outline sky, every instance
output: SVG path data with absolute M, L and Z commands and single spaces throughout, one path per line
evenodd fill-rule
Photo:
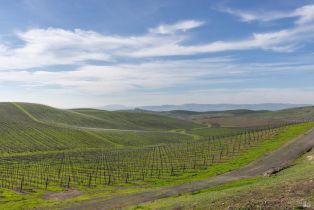
M 131 106 L 195 103 L 208 103 L 212 104 L 223 103 L 243 104 L 266 103 L 289 103 L 314 104 L 314 0 L 265 0 L 261 1 L 243 0 L 82 0 L 0 0 L 0 101 L 18 101 L 40 103 L 63 108 L 78 107 L 97 107 L 112 104 Z

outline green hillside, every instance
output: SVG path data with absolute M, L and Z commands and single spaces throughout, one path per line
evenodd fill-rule
M 291 119 L 314 119 L 314 106 L 310 106 L 308 107 L 304 107 L 288 109 L 281 110 L 272 112 L 268 112 L 258 116 L 268 118 Z
M 138 112 L 133 112 L 119 111 L 113 112 L 100 110 L 90 109 L 77 109 L 76 112 L 90 116 L 98 119 L 105 120 L 116 123 L 121 128 L 139 129 L 150 130 L 158 130 L 182 128 L 187 128 L 200 127 L 200 125 L 191 122 L 170 117 L 166 116 L 163 116 L 155 114 Z
M 169 117 L 146 113 L 122 112 L 114 112 L 98 110 L 88 109 L 65 110 L 53 108 L 51 107 L 37 104 L 23 103 L 19 103 L 19 105 L 37 119 L 43 122 L 81 127 L 98 128 L 112 129 L 149 130 L 166 130 L 178 128 L 186 128 L 197 127 L 200 126 L 194 123 Z
M 206 125 L 218 124 L 224 127 L 245 127 L 266 126 L 266 125 L 279 123 L 283 121 L 300 120 L 314 120 L 314 109 L 313 105 L 308 107 L 304 107 L 287 109 L 276 111 L 266 111 L 236 110 L 217 111 L 209 112 L 195 112 L 180 110 L 176 111 L 164 112 L 158 114 L 174 117 L 179 119 L 183 119 Z
M 163 113 L 172 116 L 177 116 L 186 117 L 191 116 L 204 115 L 212 117 L 218 117 L 237 116 L 252 115 L 257 114 L 261 114 L 269 112 L 264 110 L 257 111 L 242 109 L 238 109 L 240 110 L 235 110 L 217 111 L 198 112 L 193 111 L 179 110 L 170 111 L 166 112 L 161 112 Z
M 59 150 L 80 148 L 101 146 L 102 147 L 113 147 L 115 144 L 102 137 L 95 135 L 93 135 L 88 131 L 58 127 L 34 121 L 34 120 L 13 104 L 9 103 L 0 103 L 0 140 L 1 146 L 0 150 L 7 153 L 14 152 L 46 151 L 47 150 Z
M 143 146 L 160 144 L 171 143 L 177 143 L 189 141 L 194 139 L 189 135 L 185 135 L 185 134 L 170 132 L 158 131 L 119 131 L 117 130 L 99 131 L 94 131 L 98 134 L 97 135 L 101 136 L 114 143 L 117 144 L 125 146 Z
M 211 136 L 217 137 L 218 136 L 224 136 L 235 135 L 245 131 L 247 130 L 244 128 L 234 128 L 222 127 L 220 128 L 200 128 L 192 129 L 185 131 L 188 133 L 197 135 L 206 137 Z
M 0 103 L 0 141 L 1 145 L 0 152 L 5 153 L 44 151 L 66 150 L 88 148 L 108 148 L 126 146 L 133 146 L 148 145 L 172 142 L 185 141 L 191 137 L 183 134 L 172 133 L 164 131 L 155 132 L 137 131 L 101 130 L 79 128 L 74 126 L 104 127 L 109 125 L 106 120 L 95 117 L 76 112 L 56 109 L 46 106 L 34 104 L 10 103 Z M 159 124 L 166 126 L 163 121 Z M 156 117 L 162 121 L 163 117 Z M 165 122 L 169 121 L 167 116 Z M 181 124 L 177 122 L 177 127 Z M 186 126 L 190 123 L 182 124 Z M 107 120 L 109 122 L 115 120 Z M 176 122 L 178 120 L 172 120 Z

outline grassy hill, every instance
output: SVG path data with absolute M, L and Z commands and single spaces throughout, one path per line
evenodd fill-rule
M 65 128 L 41 123 L 33 119 L 26 114 L 15 105 L 10 103 L 0 103 L 0 141 L 1 145 L 0 150 L 7 153 L 14 152 L 26 152 L 48 150 L 58 150 L 71 149 L 85 147 L 93 147 L 97 146 L 106 147 L 111 147 L 115 144 L 109 141 L 104 138 L 96 135 L 91 134 L 91 132 L 82 130 Z
M 91 116 L 98 119 L 104 120 L 108 120 L 117 124 L 121 128 L 131 129 L 152 130 L 160 130 L 182 128 L 187 128 L 200 127 L 200 125 L 195 123 L 184 120 L 178 119 L 172 117 L 159 115 L 150 113 L 137 112 L 117 111 L 113 112 L 100 110 L 90 109 L 76 109 L 75 112 L 86 115 Z
M 190 129 L 186 131 L 187 133 L 205 137 L 212 136 L 214 137 L 221 136 L 235 135 L 245 131 L 247 130 L 244 128 L 234 128 L 230 127 L 212 128 L 208 127 L 210 128 L 200 128 Z
M 152 144 L 166 143 L 170 141 L 177 142 L 191 138 L 187 135 L 162 131 L 149 132 L 145 131 L 139 131 L 99 130 L 80 128 L 75 126 L 97 127 L 112 128 L 109 126 L 118 124 L 119 120 L 115 121 L 114 114 L 111 114 L 112 119 L 107 119 L 72 111 L 56 109 L 51 107 L 36 104 L 14 103 L 0 103 L 0 140 L 1 146 L 0 150 L 2 154 L 7 153 L 42 151 L 63 150 L 87 148 L 108 148 L 126 146 L 153 145 Z M 157 116 L 154 124 L 143 125 L 138 127 L 153 128 L 168 128 L 166 123 L 174 122 L 174 125 L 169 125 L 169 128 L 182 125 L 187 127 L 189 125 L 195 126 L 194 124 L 166 117 Z M 125 123 L 119 128 L 132 128 Z M 147 119 L 154 118 L 154 115 L 148 115 Z M 132 117 L 137 118 L 135 113 Z M 157 119 L 161 120 L 159 125 Z M 139 118 L 144 115 L 140 115 Z
M 281 110 L 272 112 L 268 112 L 261 115 L 259 116 L 261 117 L 268 118 L 285 119 L 289 120 L 304 119 L 314 119 L 314 106 L 307 106 L 309 107 L 304 107 L 288 109 Z
M 82 109 L 68 110 L 58 109 L 43 105 L 38 104 L 22 103 L 18 103 L 22 108 L 33 116 L 37 119 L 42 122 L 65 125 L 69 125 L 73 126 L 94 128 L 117 129 L 121 129 L 154 130 L 166 130 L 178 128 L 183 128 L 200 127 L 197 124 L 183 120 L 172 118 L 170 117 L 147 113 L 123 112 L 114 112 L 91 109 Z

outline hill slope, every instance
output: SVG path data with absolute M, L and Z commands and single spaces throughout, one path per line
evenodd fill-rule
M 94 147 L 98 146 L 107 147 L 111 147 L 115 144 L 103 138 L 92 134 L 90 132 L 76 129 L 63 128 L 41 123 L 34 120 L 23 112 L 19 107 L 11 103 L 0 103 L 0 140 L 1 146 L 0 150 L 3 152 L 23 152 L 49 150 L 60 150 L 87 147 Z
M 120 121 L 114 121 L 116 118 L 108 119 L 104 119 L 72 111 L 55 109 L 51 107 L 35 104 L 13 103 L 0 103 L 0 142 L 1 146 L 0 150 L 1 154 L 8 153 L 42 151 L 63 150 L 89 148 L 106 148 L 126 146 L 130 146 L 149 145 L 162 143 L 175 142 L 186 140 L 190 138 L 190 136 L 182 134 L 166 132 L 166 131 L 151 132 L 145 131 L 129 131 L 94 129 L 90 129 L 96 127 L 105 127 L 111 125 L 115 125 Z M 168 117 L 159 116 L 155 119 L 160 119 L 162 126 L 163 124 L 166 129 L 167 125 L 162 123 L 174 122 L 181 122 L 181 120 L 168 120 Z M 181 123 L 186 126 L 192 123 Z M 76 126 L 88 126 L 85 128 L 81 128 Z M 182 125 L 179 123 L 175 125 L 177 126 Z M 168 127 L 171 128 L 173 124 Z M 161 119 L 167 119 L 164 121 Z
M 306 107 L 301 107 L 297 108 L 285 109 L 277 111 L 264 113 L 265 114 L 260 114 L 261 117 L 269 118 L 286 119 L 288 120 L 307 119 L 311 120 L 314 119 L 314 106 L 310 106 Z
M 162 116 L 154 114 L 145 113 L 123 112 L 114 112 L 90 109 L 86 109 L 66 110 L 58 109 L 43 105 L 38 104 L 22 103 L 18 104 L 37 119 L 43 122 L 56 124 L 69 125 L 73 126 L 94 128 L 117 129 L 121 129 L 154 130 L 166 130 L 178 128 L 183 128 L 200 127 L 197 124 L 190 122 L 165 116 Z

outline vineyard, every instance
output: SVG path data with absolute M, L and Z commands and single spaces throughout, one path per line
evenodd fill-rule
M 81 187 L 91 187 L 111 185 L 118 185 L 135 182 L 146 182 L 177 176 L 198 170 L 205 170 L 216 164 L 225 162 L 259 144 L 265 140 L 270 139 L 285 129 L 285 125 L 271 128 L 247 131 L 240 134 L 227 137 L 211 137 L 198 141 L 186 141 L 185 143 L 165 144 L 140 148 L 127 149 L 117 149 L 105 150 L 99 149 L 68 152 L 63 152 L 52 154 L 31 155 L 3 157 L 0 160 L 0 187 L 13 189 L 22 191 L 36 188 L 40 189 Z
M 89 129 L 84 129 L 76 127 L 64 126 L 54 123 L 43 122 L 24 110 L 26 108 L 30 109 L 30 105 L 26 106 L 19 104 L 18 107 L 10 103 L 0 103 L 0 141 L 1 145 L 0 149 L 1 155 L 9 155 L 15 153 L 26 152 L 49 151 L 56 151 L 73 149 L 92 148 L 113 148 L 126 145 L 127 146 L 137 146 L 164 143 L 171 141 L 176 143 L 187 140 L 189 136 L 177 133 L 172 133 L 165 131 L 154 131 L 150 132 L 142 131 L 119 131 L 109 130 L 105 132 L 103 131 L 96 131 Z M 54 111 L 53 114 L 48 113 L 41 108 L 38 112 L 42 111 L 44 115 L 51 115 L 56 114 L 58 116 L 65 112 L 61 110 Z M 72 113 L 64 116 L 70 121 L 74 121 L 79 119 L 72 117 L 71 119 Z M 93 121 L 93 123 L 97 123 L 97 121 Z M 72 115 L 77 116 L 75 113 Z
M 14 105 L 17 106 L 26 113 L 38 121 L 55 125 L 84 127 L 94 128 L 117 129 L 150 130 L 148 131 L 155 130 L 153 131 L 168 130 L 178 128 L 192 128 L 199 127 L 199 125 L 192 122 L 177 119 L 165 116 L 161 116 L 149 113 L 127 112 L 122 111 L 112 112 L 102 110 L 88 109 L 62 110 L 38 104 L 19 103 Z
M 210 170 L 212 168 L 231 161 L 237 157 L 242 155 L 283 133 L 296 123 L 301 123 L 302 121 L 288 123 L 283 121 L 279 123 L 256 127 L 226 128 L 210 128 L 191 122 L 154 114 L 130 112 L 109 112 L 91 109 L 69 110 L 62 110 L 40 105 L 17 103 L 0 103 L 0 110 L 0 168 L 0 187 L 24 192 L 36 189 L 43 190 L 50 190 L 72 188 L 86 188 L 113 186 L 151 184 L 161 181 L 178 180 L 184 176 Z M 106 129 L 108 125 L 119 129 Z M 124 130 L 119 128 L 134 128 L 134 130 Z

